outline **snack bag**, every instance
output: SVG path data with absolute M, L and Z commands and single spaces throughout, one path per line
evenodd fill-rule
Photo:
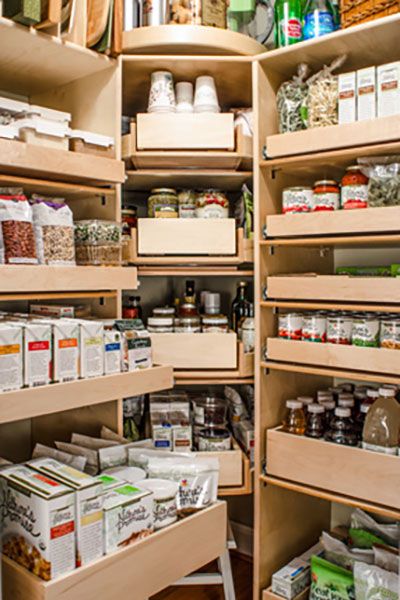
M 324 559 L 317 556 L 312 556 L 311 561 L 311 581 L 310 600 L 355 600 L 354 578 L 351 572 L 331 563 Z
M 399 575 L 395 573 L 386 570 L 374 565 L 368 565 L 357 561 L 354 568 L 354 575 L 356 596 L 356 600 L 398 600 L 399 596 Z

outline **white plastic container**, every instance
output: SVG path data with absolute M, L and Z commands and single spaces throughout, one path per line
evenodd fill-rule
M 15 122 L 15 126 L 19 129 L 19 138 L 26 143 L 57 149 L 68 150 L 69 145 L 68 141 L 69 129 L 67 122 L 59 122 L 33 115 Z
M 173 481 L 162 479 L 146 479 L 136 482 L 138 487 L 153 492 L 154 508 L 154 528 L 157 530 L 170 525 L 177 521 L 177 496 L 179 489 L 179 484 Z
M 69 149 L 76 152 L 98 155 L 113 158 L 115 155 L 115 139 L 112 137 L 100 134 L 82 130 L 77 130 L 71 129 L 70 134 Z

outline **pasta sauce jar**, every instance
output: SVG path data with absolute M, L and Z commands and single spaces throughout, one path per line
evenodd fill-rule
M 351 166 L 346 169 L 346 172 L 341 181 L 341 205 L 342 209 L 355 209 L 368 207 L 368 177 L 362 173 L 359 166 Z
M 313 192 L 313 211 L 331 211 L 339 209 L 340 203 L 340 192 L 338 184 L 333 180 L 322 180 L 315 182 Z

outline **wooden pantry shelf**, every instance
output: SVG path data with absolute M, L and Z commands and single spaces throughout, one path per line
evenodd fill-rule
M 80 567 L 69 574 L 50 582 L 45 582 L 7 558 L 3 557 L 3 600 L 15 600 L 19 598 L 34 600 L 75 600 L 79 599 L 92 600 L 113 600 L 117 597 L 130 597 L 133 589 L 136 600 L 148 598 L 187 575 L 222 555 L 226 549 L 227 513 L 226 503 L 219 501 L 210 507 L 202 510 L 127 547 L 86 566 Z M 157 557 L 162 557 L 162 563 L 157 564 Z
M 176 54 L 235 55 L 255 55 L 261 53 L 265 50 L 264 46 L 250 37 L 230 30 L 213 27 L 194 25 L 170 25 L 157 26 L 137 28 L 123 33 L 122 49 L 124 54 L 150 54 L 154 53 L 171 55 Z
M 0 423 L 8 423 L 39 416 L 51 414 L 77 408 L 95 405 L 125 397 L 144 394 L 173 387 L 173 371 L 171 366 L 158 366 L 136 371 L 74 381 L 63 383 L 58 383 L 32 388 L 26 388 L 16 391 L 0 393 Z
M 400 467 L 397 455 L 388 455 L 381 453 L 368 451 L 357 447 L 344 446 L 302 436 L 293 435 L 285 432 L 280 427 L 275 429 L 268 429 L 266 439 L 266 467 L 268 475 L 274 477 L 291 481 L 312 487 L 317 487 L 331 492 L 365 501 L 372 504 L 379 504 L 400 512 L 400 500 L 396 483 L 399 479 Z M 361 472 L 363 477 L 358 477 Z
M 350 365 L 352 369 L 367 372 L 392 375 L 400 375 L 400 363 L 398 351 L 384 348 L 361 347 L 350 345 L 339 345 L 328 343 L 318 343 L 288 340 L 277 338 L 267 338 L 267 356 L 269 361 L 277 361 L 318 366 L 325 366 L 342 369 L 347 369 Z
M 322 377 L 333 378 L 347 379 L 373 383 L 387 383 L 400 385 L 400 377 L 383 374 L 379 374 L 362 371 L 356 371 L 350 368 L 341 369 L 337 368 L 325 367 L 309 366 L 297 364 L 280 362 L 276 362 L 272 360 L 265 360 L 260 363 L 261 369 L 286 372 L 291 373 L 299 373 L 307 375 L 324 376 Z
M 385 309 L 381 304 L 392 303 L 400 303 L 400 277 L 364 277 L 341 275 L 294 274 L 296 275 L 281 275 L 268 277 L 266 285 L 268 297 L 272 299 L 314 300 L 335 300 L 353 302 L 381 303 L 380 310 Z
M 124 163 L 117 160 L 93 155 L 29 144 L 19 141 L 0 138 L 0 172 L 8 175 L 25 176 L 59 180 L 66 182 L 84 182 L 98 185 L 116 183 L 123 183 L 125 178 Z
M 227 368 L 222 367 L 218 368 L 213 367 L 218 361 L 221 365 L 221 359 L 218 354 L 223 350 L 223 345 L 228 345 L 228 342 L 219 345 L 219 352 L 218 347 L 219 338 L 214 338 L 214 345 L 210 344 L 209 339 L 201 339 L 198 347 L 204 346 L 209 356 L 205 358 L 198 357 L 197 348 L 188 350 L 189 356 L 184 358 L 187 365 L 190 360 L 193 368 L 175 366 L 174 374 L 178 383 L 187 384 L 215 384 L 230 383 L 234 384 L 245 383 L 249 383 L 248 380 L 253 378 L 254 374 L 254 352 L 245 353 L 243 343 L 238 341 L 235 359 L 231 358 L 233 367 Z M 213 354 L 210 355 L 210 348 L 217 356 L 214 363 L 211 361 Z M 201 335 L 216 336 L 220 335 L 225 336 L 230 334 L 202 334 Z M 211 366 L 207 367 L 200 365 L 200 359 L 204 365 L 206 360 Z M 159 334 L 159 336 L 170 335 L 175 334 Z M 178 354 L 174 361 L 180 360 Z M 225 365 L 229 358 L 224 358 Z M 197 334 L 187 334 L 192 336 Z M 176 334 L 180 336 L 185 334 Z
M 79 292 L 34 292 L 34 298 L 32 298 L 32 293 L 0 293 L 0 302 L 14 301 L 21 300 L 19 301 L 44 300 L 57 300 L 86 299 L 93 298 L 101 299 L 112 298 L 117 299 L 119 293 L 115 291 L 106 291 L 102 290 L 97 292 L 89 292 L 85 291 Z
M 347 54 L 347 59 L 343 67 L 345 71 L 391 62 L 400 58 L 400 50 L 397 43 L 400 21 L 400 15 L 396 14 L 337 31 L 329 35 L 298 43 L 291 46 L 266 52 L 256 58 L 263 67 L 270 70 L 286 76 L 288 78 L 292 77 L 298 65 L 303 62 L 307 63 L 313 70 L 319 69 L 325 64 L 329 64 L 333 59 L 342 54 Z
M 151 189 L 165 186 L 177 188 L 215 188 L 230 191 L 240 190 L 243 184 L 251 180 L 252 176 L 252 171 L 238 171 L 211 169 L 143 169 L 139 170 L 128 170 L 126 173 L 127 179 L 124 185 L 124 190 L 129 191 L 150 191 Z
M 45 289 L 48 293 L 57 292 L 117 290 L 129 290 L 137 288 L 137 270 L 133 267 L 77 266 L 64 267 L 60 266 L 26 265 L 1 265 L 0 270 L 0 294 L 13 292 L 18 294 L 25 293 L 31 293 L 31 298 L 35 298 L 35 292 L 40 293 Z
M 178 266 L 171 267 L 165 266 L 155 267 L 138 266 L 138 273 L 139 279 L 144 276 L 157 277 L 225 277 L 250 278 L 254 276 L 254 270 L 220 266 L 190 267 L 192 266 L 183 267 L 178 265 Z
M 220 487 L 219 486 L 218 495 L 220 497 L 239 496 L 248 495 L 253 492 L 253 469 L 250 462 L 249 458 L 241 450 L 242 454 L 242 470 L 241 485 L 228 485 Z
M 0 17 L 0 69 L 1 89 L 16 94 L 27 96 L 44 92 L 58 87 L 101 71 L 111 69 L 117 64 L 114 60 L 83 47 L 40 32 L 34 29 L 20 25 L 11 20 Z
M 250 377 L 242 377 L 236 376 L 235 378 L 236 371 L 227 375 L 225 371 L 222 375 L 218 372 L 210 372 L 204 377 L 204 373 L 200 373 L 200 378 L 194 378 L 195 372 L 192 379 L 192 373 L 183 374 L 181 378 L 182 372 L 175 372 L 175 384 L 178 386 L 194 386 L 217 385 L 254 385 L 254 376 Z
M 46 179 L 38 179 L 6 175 L 0 175 L 0 187 L 22 187 L 25 194 L 41 194 L 60 197 L 70 200 L 83 200 L 95 197 L 102 198 L 116 195 L 115 188 L 109 187 L 99 187 L 75 183 L 67 183 L 60 181 L 54 181 Z
M 310 238 L 310 245 L 315 240 L 336 240 L 340 243 L 344 242 L 351 244 L 352 239 L 364 241 L 368 243 L 381 242 L 382 236 L 395 235 L 398 242 L 400 227 L 400 206 L 373 208 L 324 212 L 270 215 L 266 219 L 266 229 L 268 238 L 287 238 L 289 243 L 293 242 L 290 238 L 305 236 L 316 236 Z M 346 237 L 351 234 L 351 239 Z
M 398 520 L 400 519 L 400 511 L 387 507 L 381 505 L 363 501 L 355 498 L 345 496 L 318 488 L 314 488 L 306 485 L 270 476 L 261 476 L 260 481 L 264 483 L 317 498 L 355 508 L 359 508 L 365 511 L 374 513 L 387 518 Z
M 263 308 L 272 309 L 277 309 L 312 310 L 323 310 L 358 311 L 400 313 L 400 304 L 395 304 L 385 303 L 385 305 L 354 302 L 349 303 L 322 301 L 317 302 L 313 301 L 285 300 L 268 300 L 260 302 L 260 306 Z
M 376 247 L 397 244 L 400 242 L 400 234 L 390 234 L 368 235 L 356 235 L 320 236 L 308 237 L 286 238 L 277 238 L 261 240 L 259 245 L 269 247 L 286 247 L 327 246 L 349 247 L 356 246 L 364 246 L 368 247 L 372 245 Z

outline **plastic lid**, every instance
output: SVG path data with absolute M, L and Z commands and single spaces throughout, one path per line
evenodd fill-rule
M 364 414 L 368 413 L 369 409 L 370 409 L 371 405 L 367 404 L 362 404 L 360 408 L 360 412 Z
M 310 405 L 314 403 L 314 399 L 312 397 L 306 396 L 298 396 L 297 399 L 300 402 L 304 405 Z
M 286 407 L 290 409 L 301 409 L 303 405 L 301 404 L 303 403 L 297 400 L 289 400 L 287 401 L 286 402 Z
M 153 315 L 156 316 L 174 316 L 175 314 L 175 308 L 171 307 L 157 307 L 153 309 Z
M 336 403 L 332 400 L 328 400 L 326 401 L 322 401 L 321 404 L 326 410 L 331 410 L 335 409 L 336 405 Z
M 173 317 L 167 317 L 169 316 L 164 317 L 158 316 L 160 317 L 149 317 L 148 320 L 148 326 L 173 326 Z
M 307 408 L 308 412 L 315 414 L 322 414 L 325 412 L 325 408 L 323 405 L 319 404 L 309 404 Z
M 335 409 L 335 416 L 342 417 L 349 417 L 351 416 L 351 412 L 350 408 L 340 407 L 339 407 Z
M 81 139 L 88 144 L 97 145 L 105 147 L 109 147 L 115 145 L 115 139 L 112 137 L 97 133 L 82 130 L 74 129 L 70 129 L 70 138 L 76 138 Z
M 220 305 L 220 294 L 218 293 L 214 293 L 208 292 L 206 296 L 205 297 L 205 306 L 206 308 L 213 307 L 219 307 Z
M 354 407 L 355 403 L 354 399 L 350 398 L 346 398 L 342 399 L 339 399 L 338 401 L 338 405 L 341 407 L 350 408 Z
M 379 393 L 378 390 L 374 389 L 367 389 L 366 396 L 367 394 L 367 397 L 376 399 L 379 397 Z
M 388 397 L 394 397 L 395 395 L 395 390 L 393 389 L 381 387 L 380 389 L 379 387 L 379 396 Z

